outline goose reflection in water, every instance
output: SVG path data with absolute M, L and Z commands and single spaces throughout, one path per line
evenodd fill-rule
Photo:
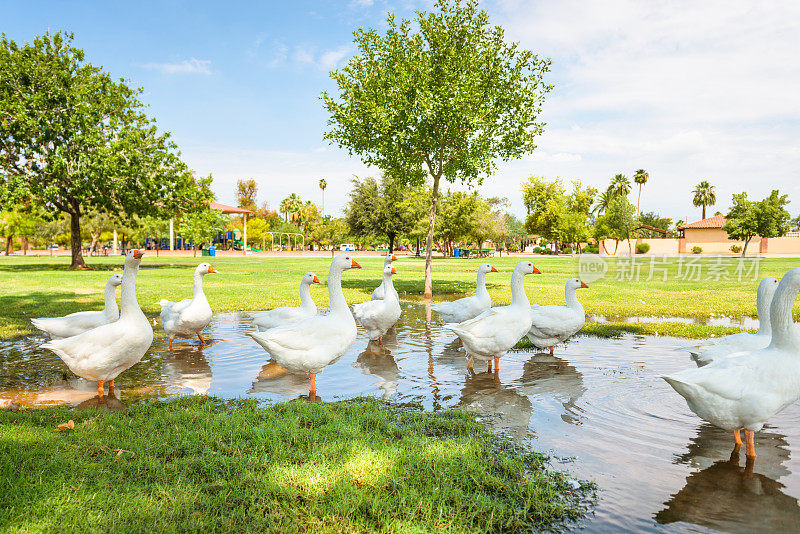
M 258 375 L 256 380 L 252 385 L 248 393 L 262 393 L 279 395 L 285 398 L 291 397 L 307 400 L 313 402 L 322 402 L 322 398 L 318 394 L 310 395 L 308 389 L 308 376 L 300 374 L 289 373 L 275 361 L 269 361 L 264 365 Z
M 528 397 L 520 393 L 513 387 L 502 383 L 497 372 L 488 372 L 478 373 L 468 371 L 462 390 L 459 404 L 460 408 L 478 412 L 489 415 L 487 424 L 494 429 L 506 433 L 519 440 L 527 437 L 530 433 L 529 422 L 533 412 L 533 406 Z M 496 414 L 499 418 L 491 417 Z
M 383 398 L 388 401 L 397 391 L 397 385 L 401 375 L 392 353 L 391 347 L 397 347 L 396 334 L 392 328 L 384 337 L 382 345 L 374 341 L 370 341 L 364 351 L 359 354 L 353 367 L 359 370 L 366 375 L 375 377 L 380 381 L 370 386 L 378 386 L 383 392 Z
M 164 362 L 163 371 L 168 383 L 179 390 L 190 390 L 194 394 L 207 394 L 210 388 L 212 380 L 212 371 L 203 351 L 196 346 L 180 345 L 174 345 L 172 351 L 166 353 Z M 209 347 L 215 342 L 209 341 L 205 348 Z
M 578 424 L 581 411 L 575 404 L 587 390 L 583 382 L 583 376 L 577 369 L 564 359 L 542 352 L 535 354 L 523 364 L 523 371 L 519 383 L 519 390 L 527 396 L 548 399 L 553 399 L 562 404 L 564 411 L 561 415 L 562 421 L 572 424 Z
M 655 516 L 657 522 L 663 524 L 683 522 L 727 532 L 777 531 L 781 532 L 796 531 L 800 525 L 800 505 L 797 499 L 783 493 L 784 485 L 775 479 L 790 473 L 785 464 L 790 456 L 785 436 L 774 432 L 762 431 L 756 437 L 762 441 L 759 445 L 758 472 L 754 472 L 754 461 L 739 458 L 744 455 L 738 446 L 731 454 L 729 460 L 712 462 L 706 467 L 689 475 L 683 488 L 672 496 Z M 730 449 L 728 433 L 705 424 L 689 445 L 687 453 L 676 458 L 676 462 L 692 465 L 706 465 L 725 448 Z

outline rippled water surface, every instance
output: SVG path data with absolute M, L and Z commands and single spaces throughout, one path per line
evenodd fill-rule
M 614 340 L 579 338 L 557 349 L 554 355 L 519 350 L 503 357 L 498 375 L 478 368 L 468 372 L 463 350 L 451 334 L 442 330 L 434 312 L 432 323 L 427 321 L 424 307 L 408 304 L 398 326 L 384 338 L 384 347 L 368 343 L 361 332 L 348 354 L 317 377 L 318 394 L 325 401 L 368 393 L 397 401 L 418 401 L 430 409 L 457 406 L 501 416 L 486 419 L 499 430 L 535 448 L 573 461 L 556 462 L 556 467 L 597 482 L 600 489 L 596 513 L 581 525 L 587 532 L 698 531 L 800 531 L 800 408 L 794 404 L 773 419 L 756 438 L 758 458 L 752 472 L 745 469 L 743 452 L 741 462 L 728 461 L 733 437 L 700 421 L 673 390 L 656 375 L 692 366 L 687 354 L 672 350 L 681 340 L 661 337 L 629 336 Z M 143 361 L 117 378 L 116 398 L 106 404 L 112 409 L 144 398 L 190 393 L 207 393 L 225 397 L 252 396 L 267 400 L 287 400 L 307 394 L 309 379 L 284 373 L 246 333 L 255 330 L 242 314 L 217 314 L 206 332 L 213 344 L 201 350 L 195 341 L 184 341 L 169 353 L 164 337 L 157 338 Z M 34 337 L 0 344 L 0 399 L 13 399 L 25 405 L 65 404 L 96 405 L 96 384 L 72 376 L 56 356 L 37 347 L 45 339 Z

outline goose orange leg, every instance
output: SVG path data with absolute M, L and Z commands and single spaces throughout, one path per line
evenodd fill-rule
M 316 392 L 316 382 L 315 384 L 316 373 L 310 373 L 310 396 L 315 396 Z
M 495 371 L 499 371 L 499 357 L 494 357 L 494 365 Z
M 754 439 L 754 431 L 749 430 L 745 429 L 746 447 L 746 455 L 748 459 L 755 459 L 756 457 Z
M 200 339 L 201 345 L 201 346 L 205 345 L 205 342 L 203 338 L 201 333 L 198 333 L 198 338 Z
M 489 360 L 488 363 L 488 370 L 487 372 L 491 373 L 493 368 L 492 360 Z
M 104 395 L 104 390 L 103 385 L 104 387 L 104 381 L 100 380 L 99 382 L 98 380 L 98 396 L 102 399 Z
M 738 447 L 742 445 L 742 442 L 740 434 L 740 430 L 735 430 L 733 431 L 734 435 L 735 445 Z
M 169 342 L 169 348 L 170 352 L 172 349 L 173 339 L 174 338 L 170 337 Z
M 550 355 L 552 356 L 554 353 L 554 348 L 552 345 L 550 348 Z

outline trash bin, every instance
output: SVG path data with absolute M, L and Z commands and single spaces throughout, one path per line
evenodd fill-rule
M 453 257 L 460 257 L 460 247 L 453 247 Z
M 201 249 L 201 256 L 209 256 L 211 255 L 208 249 Z
M 212 245 L 212 246 L 209 247 L 209 256 L 214 257 L 215 257 L 216 247 Z

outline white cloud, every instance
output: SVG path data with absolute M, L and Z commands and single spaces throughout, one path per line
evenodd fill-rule
M 487 6 L 494 21 L 505 27 L 507 38 L 554 60 L 549 80 L 557 86 L 546 100 L 542 119 L 548 122 L 535 157 L 503 165 L 492 183 L 518 190 L 520 180 L 531 174 L 579 178 L 600 188 L 617 172 L 631 173 L 639 166 L 651 171 L 642 199 L 643 210 L 657 210 L 676 217 L 695 216 L 688 192 L 703 177 L 717 186 L 718 209 L 725 211 L 732 193 L 748 189 L 752 196 L 764 196 L 774 187 L 790 193 L 792 214 L 799 210 L 800 196 L 795 191 L 800 165 L 800 109 L 795 90 L 800 84 L 800 2 L 670 2 L 664 3 L 612 0 L 600 2 L 500 0 Z M 521 201 L 514 205 L 521 212 Z M 570 154 L 578 158 L 555 156 Z
M 352 45 L 344 45 L 335 49 L 324 52 L 319 56 L 318 65 L 325 70 L 331 70 L 337 68 L 342 61 L 345 58 L 352 53 Z
M 211 65 L 211 61 L 193 58 L 175 63 L 148 63 L 143 66 L 151 70 L 156 70 L 168 75 L 177 74 L 197 74 L 208 75 L 212 74 Z

